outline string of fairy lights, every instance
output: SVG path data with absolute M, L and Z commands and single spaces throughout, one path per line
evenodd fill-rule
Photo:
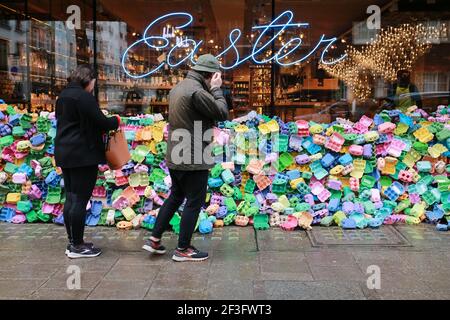
M 413 25 L 409 24 L 404 24 L 397 27 L 390 27 L 381 30 L 372 43 L 366 45 L 358 49 L 349 45 L 346 50 L 348 57 L 337 64 L 331 65 L 321 64 L 321 67 L 326 70 L 329 74 L 342 80 L 349 88 L 357 99 L 364 100 L 370 98 L 372 93 L 372 84 L 375 80 L 375 78 L 380 77 L 387 81 L 395 81 L 396 77 L 397 71 L 403 69 L 411 71 L 413 66 L 417 61 L 421 57 L 429 51 L 432 45 L 433 41 L 439 39 L 440 31 L 437 27 L 427 27 L 422 24 Z

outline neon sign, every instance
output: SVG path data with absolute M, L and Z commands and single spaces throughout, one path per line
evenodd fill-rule
M 346 58 L 347 54 L 333 60 L 326 60 L 325 57 L 329 49 L 337 39 L 336 37 L 328 38 L 324 35 L 322 35 L 316 46 L 306 55 L 293 61 L 285 62 L 282 61 L 293 55 L 303 45 L 303 40 L 299 37 L 295 37 L 291 39 L 286 43 L 275 53 L 272 52 L 270 57 L 262 59 L 258 57 L 270 48 L 272 43 L 286 30 L 293 27 L 301 28 L 310 26 L 308 23 L 292 23 L 294 15 L 291 11 L 285 11 L 273 20 L 270 24 L 266 25 L 255 26 L 251 29 L 261 31 L 254 44 L 250 54 L 246 57 L 241 57 L 237 45 L 242 35 L 241 29 L 233 29 L 229 34 L 228 38 L 230 43 L 220 54 L 215 57 L 219 58 L 229 53 L 234 53 L 235 57 L 233 64 L 227 66 L 221 64 L 221 69 L 228 70 L 234 68 L 247 61 L 251 61 L 257 64 L 265 64 L 273 61 L 281 66 L 288 66 L 300 63 L 306 60 L 310 57 L 324 45 L 320 58 L 322 63 L 328 65 L 336 64 Z M 185 19 L 186 23 L 172 27 L 178 30 L 185 28 L 192 24 L 194 18 L 191 14 L 183 12 L 177 12 L 164 15 L 156 19 L 148 25 L 143 34 L 142 38 L 130 45 L 123 54 L 121 63 L 123 69 L 128 76 L 135 79 L 145 78 L 161 69 L 164 65 L 164 61 L 148 72 L 141 74 L 131 74 L 126 65 L 127 58 L 130 51 L 140 45 L 145 45 L 150 48 L 157 50 L 162 50 L 169 47 L 173 32 L 167 32 L 170 30 L 164 29 L 163 35 L 151 35 L 150 32 L 152 28 L 163 21 L 170 19 Z M 166 63 L 171 67 L 176 67 L 190 60 L 191 63 L 195 64 L 194 56 L 204 41 L 197 41 L 186 37 L 176 39 L 176 44 L 172 46 L 167 55 Z M 181 48 L 191 48 L 190 52 L 184 57 L 176 62 L 175 51 Z M 269 36 L 269 40 L 264 39 L 265 36 Z M 269 32 L 273 30 L 273 36 Z

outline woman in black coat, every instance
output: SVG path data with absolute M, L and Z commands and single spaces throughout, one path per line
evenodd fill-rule
M 91 196 L 97 179 L 98 165 L 106 162 L 103 136 L 107 131 L 119 129 L 120 117 L 116 116 L 108 118 L 102 112 L 93 94 L 96 80 L 95 72 L 89 65 L 79 65 L 70 77 L 68 85 L 61 93 L 56 103 L 57 132 L 55 139 L 55 158 L 57 166 L 62 167 L 66 197 L 64 208 L 64 220 L 68 235 L 69 241 L 66 253 L 69 258 L 95 257 L 101 254 L 101 250 L 94 247 L 92 243 L 84 243 L 84 232 L 86 217 L 86 206 Z

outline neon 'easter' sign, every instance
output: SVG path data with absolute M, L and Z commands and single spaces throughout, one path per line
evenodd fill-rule
M 241 57 L 237 45 L 242 35 L 241 29 L 233 29 L 229 35 L 229 45 L 225 50 L 216 57 L 219 58 L 228 53 L 234 53 L 235 57 L 234 63 L 230 65 L 221 65 L 221 69 L 228 70 L 234 68 L 247 61 L 251 61 L 257 64 L 263 64 L 274 61 L 281 66 L 288 66 L 302 62 L 306 60 L 318 50 L 322 45 L 326 45 L 321 54 L 321 62 L 330 65 L 337 63 L 346 58 L 346 53 L 339 58 L 329 61 L 324 58 L 329 49 L 337 39 L 336 37 L 328 38 L 324 35 L 322 35 L 316 46 L 307 54 L 300 58 L 294 61 L 284 62 L 282 60 L 291 55 L 302 46 L 302 39 L 298 37 L 292 38 L 286 43 L 274 54 L 271 57 L 263 59 L 258 58 L 262 53 L 270 48 L 272 43 L 288 28 L 293 27 L 301 28 L 310 25 L 307 23 L 292 23 L 293 15 L 292 11 L 286 11 L 277 16 L 269 25 L 256 26 L 251 29 L 261 31 L 255 42 L 250 54 L 246 57 Z M 150 35 L 151 29 L 156 25 L 167 19 L 187 19 L 186 23 L 174 27 L 180 30 L 190 25 L 193 21 L 193 15 L 183 12 L 176 12 L 167 14 L 156 19 L 148 25 L 143 34 L 142 38 L 130 45 L 123 54 L 121 63 L 124 71 L 129 77 L 137 79 L 144 78 L 158 71 L 165 65 L 163 61 L 156 67 L 144 74 L 131 74 L 126 65 L 127 58 L 130 51 L 139 45 L 143 44 L 150 48 L 157 50 L 162 50 L 167 48 L 171 45 L 169 39 L 163 35 Z M 196 41 L 193 39 L 185 38 L 175 44 L 168 53 L 166 63 L 171 67 L 177 67 L 189 60 L 195 65 L 194 57 L 197 51 L 200 47 L 203 41 Z M 174 53 L 177 49 L 191 47 L 191 51 L 179 61 L 175 61 Z M 264 36 L 269 36 L 270 40 L 263 40 Z M 268 32 L 273 29 L 273 36 Z M 282 23 L 283 18 L 288 20 Z

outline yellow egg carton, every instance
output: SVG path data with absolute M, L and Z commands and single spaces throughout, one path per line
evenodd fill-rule
M 389 156 L 384 158 L 384 162 L 385 162 L 384 166 L 381 170 L 381 173 L 385 175 L 389 175 L 397 173 L 396 172 L 396 166 L 398 162 L 398 159 Z
M 443 145 L 439 143 L 433 146 L 428 148 L 428 152 L 433 158 L 437 158 L 441 156 L 444 153 L 448 151 L 448 149 Z
M 366 160 L 359 159 L 355 159 L 353 162 L 353 169 L 349 176 L 360 179 L 364 174 L 365 169 L 366 165 Z
M 427 128 L 423 127 L 413 133 L 413 134 L 416 138 L 418 140 L 423 143 L 427 143 L 433 140 L 434 136 Z

